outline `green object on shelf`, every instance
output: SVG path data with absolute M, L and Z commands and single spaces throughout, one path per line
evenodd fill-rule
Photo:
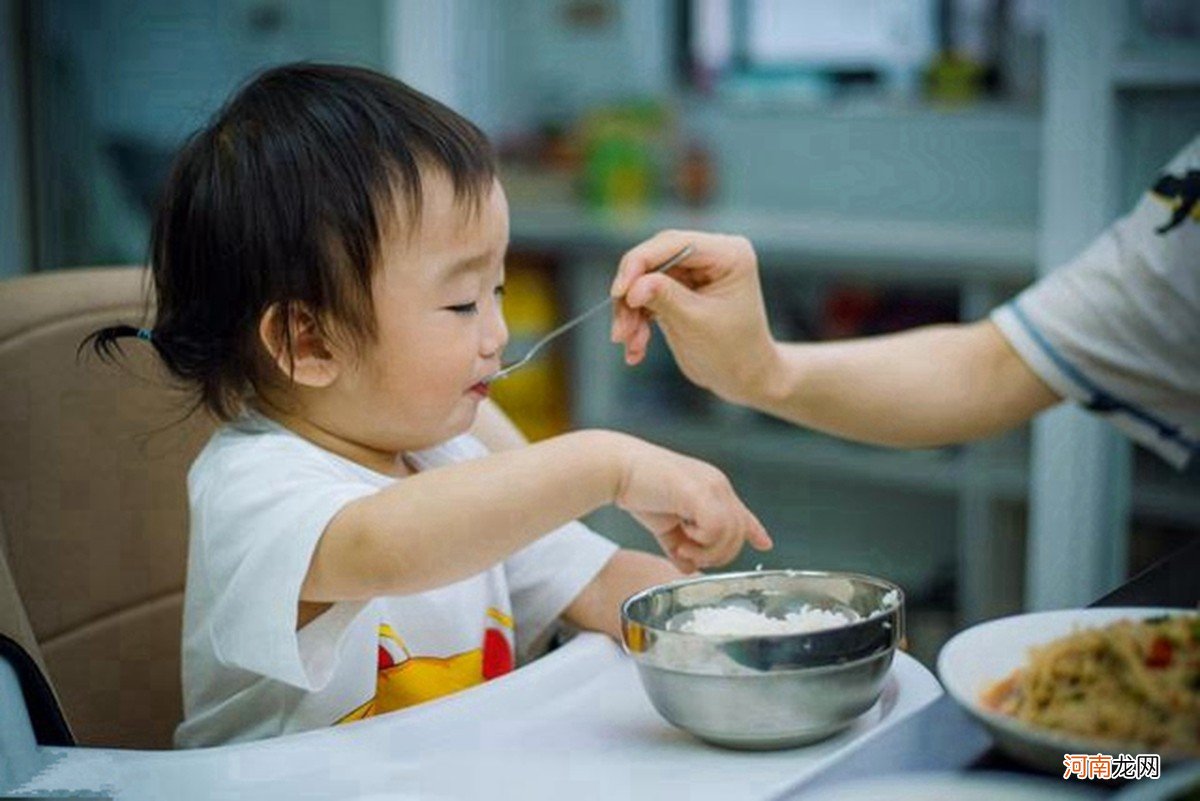
M 986 70 L 984 66 L 968 57 L 948 51 L 940 54 L 930 65 L 927 75 L 928 94 L 930 99 L 936 103 L 951 105 L 965 104 L 979 100 L 983 94 L 983 82 Z
M 591 143 L 586 154 L 584 172 L 584 196 L 589 205 L 602 208 L 642 206 L 649 202 L 651 196 L 652 168 L 646 149 L 634 138 L 617 133 L 599 136 Z
M 670 117 L 662 106 L 652 101 L 642 101 L 591 111 L 582 122 L 583 168 L 581 179 L 582 196 L 588 205 L 597 208 L 636 208 L 648 205 L 656 193 L 660 169 L 657 162 L 661 160 L 667 132 L 670 126 Z

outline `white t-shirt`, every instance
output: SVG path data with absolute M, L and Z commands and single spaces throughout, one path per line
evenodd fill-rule
M 192 747 L 250 740 L 327 726 L 397 709 L 475 685 L 513 669 L 550 630 L 552 624 L 616 551 L 615 545 L 576 521 L 554 530 L 486 571 L 458 583 L 414 595 L 382 597 L 365 602 L 339 602 L 296 632 L 299 592 L 317 544 L 330 519 L 346 504 L 404 479 L 383 475 L 322 449 L 259 414 L 250 414 L 218 431 L 194 462 L 188 476 L 191 524 L 184 616 L 182 662 L 185 718 L 175 732 L 176 747 Z M 405 455 L 419 471 L 483 456 L 489 451 L 477 439 L 465 434 L 426 451 Z
M 1024 291 L 1015 300 L 993 312 L 992 319 L 1031 368 L 1058 393 L 1111 420 L 1118 427 L 1180 468 L 1200 451 L 1200 141 L 1199 136 L 1177 155 L 1129 214 L 1113 224 L 1077 258 Z

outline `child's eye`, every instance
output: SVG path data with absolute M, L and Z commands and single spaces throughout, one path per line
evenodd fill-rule
M 472 315 L 478 313 L 478 305 L 476 301 L 468 303 L 453 305 L 445 307 L 445 309 L 461 315 Z M 505 291 L 503 283 L 495 287 L 494 292 L 497 297 L 502 297 Z

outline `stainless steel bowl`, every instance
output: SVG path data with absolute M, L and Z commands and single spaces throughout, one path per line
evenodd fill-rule
M 887 581 L 853 573 L 778 570 L 713 575 L 656 586 L 628 598 L 621 609 L 624 648 L 636 662 L 643 685 L 654 706 L 666 720 L 704 740 L 724 746 L 746 749 L 789 748 L 823 739 L 848 726 L 877 701 L 896 647 L 904 635 L 904 596 L 899 587 Z M 840 627 L 802 634 L 713 636 L 676 630 L 690 610 L 705 607 L 741 606 L 776 618 L 798 610 L 805 604 L 829 610 L 855 612 L 861 619 Z

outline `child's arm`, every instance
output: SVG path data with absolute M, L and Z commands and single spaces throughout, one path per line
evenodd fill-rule
M 319 603 L 421 592 L 467 578 L 500 561 L 538 537 L 601 506 L 613 503 L 631 513 L 655 535 L 663 549 L 685 569 L 723 564 L 735 557 L 745 540 L 760 550 L 770 547 L 770 539 L 754 515 L 739 501 L 727 479 L 712 466 L 619 433 L 585 430 L 409 477 L 379 492 L 350 503 L 333 517 L 321 537 L 301 590 L 301 601 Z
M 563 616 L 566 621 L 577 628 L 607 633 L 616 640 L 621 641 L 619 609 L 626 598 L 646 588 L 682 578 L 686 575 L 670 562 L 656 555 L 633 550 L 622 549 L 617 551 L 597 575 L 580 593 L 564 612 Z
M 668 560 L 656 555 L 639 551 L 622 549 L 616 552 L 592 581 L 588 583 L 563 614 L 564 619 L 577 628 L 604 632 L 620 641 L 619 608 L 626 598 L 648 587 L 682 578 L 685 574 Z M 493 401 L 489 400 L 481 404 L 472 433 L 492 451 L 505 450 L 529 444 L 521 432 Z

